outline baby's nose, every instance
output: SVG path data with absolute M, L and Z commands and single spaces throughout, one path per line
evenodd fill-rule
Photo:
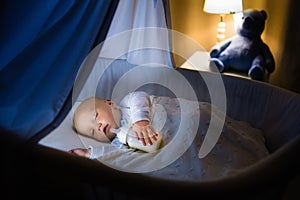
M 100 128 L 102 125 L 102 124 L 100 120 L 97 120 L 96 122 Z
M 97 118 L 95 120 L 97 124 L 100 124 L 101 123 L 101 119 L 100 119 L 99 115 L 95 117 Z
M 102 124 L 103 123 L 99 122 L 100 123 L 96 122 L 95 125 L 94 125 L 96 130 L 101 131 Z

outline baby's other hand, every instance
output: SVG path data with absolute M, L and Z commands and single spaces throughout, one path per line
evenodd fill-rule
M 75 155 L 84 157 L 89 158 L 91 153 L 89 149 L 75 148 L 76 149 L 72 149 L 67 152 L 74 155 Z
M 135 134 L 138 139 L 141 140 L 144 146 L 148 143 L 148 144 L 152 145 L 156 140 L 157 142 L 158 132 L 154 130 L 154 129 L 151 125 L 149 121 L 143 120 L 141 121 L 139 121 L 133 124 L 132 129 L 132 130 Z

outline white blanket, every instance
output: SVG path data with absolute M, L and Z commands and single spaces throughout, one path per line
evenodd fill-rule
M 116 169 L 131 172 L 147 172 L 148 175 L 157 176 L 161 178 L 188 180 L 210 179 L 225 176 L 233 173 L 240 169 L 247 167 L 268 155 L 268 151 L 264 144 L 263 133 L 259 130 L 252 127 L 248 124 L 244 122 L 234 120 L 227 117 L 220 137 L 217 143 L 209 154 L 203 158 L 199 158 L 199 151 L 211 120 L 211 105 L 204 102 L 195 102 L 182 99 L 175 99 L 167 97 L 159 97 L 154 100 L 154 107 L 153 126 L 163 134 L 163 144 L 161 150 L 151 154 L 131 149 L 115 149 L 111 148 L 110 151 L 106 151 L 98 160 Z M 215 111 L 213 115 L 221 115 L 222 113 Z M 159 122 L 166 122 L 164 125 Z M 220 122 L 216 123 L 222 123 L 220 118 Z
M 222 121 L 221 112 L 214 112 L 213 116 L 218 119 L 217 123 L 224 123 L 224 127 L 220 137 L 208 155 L 203 158 L 199 158 L 199 151 L 207 132 L 208 127 L 211 122 L 211 104 L 167 97 L 156 97 L 153 99 L 152 116 L 153 126 L 163 134 L 163 142 L 162 147 L 159 151 L 152 153 L 146 153 L 136 150 L 128 148 L 120 149 L 110 144 L 104 143 L 100 143 L 75 133 L 72 129 L 72 111 L 61 125 L 53 132 L 40 141 L 41 144 L 66 151 L 73 148 L 95 146 L 102 148 L 102 156 L 96 159 L 113 168 L 124 171 L 137 173 L 141 173 L 162 178 L 184 180 L 204 180 L 222 177 L 236 172 L 257 162 L 261 159 L 268 155 L 268 151 L 264 144 L 264 140 L 263 133 L 259 130 L 250 126 L 248 123 L 231 119 L 226 117 L 225 123 Z

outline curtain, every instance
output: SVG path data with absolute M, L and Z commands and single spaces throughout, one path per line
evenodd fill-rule
M 18 0 L 7 0 L 0 3 L 0 114 L 1 112 L 0 125 L 1 131 L 9 132 L 17 135 L 25 139 L 29 139 L 50 124 L 58 115 L 64 107 L 69 96 L 78 70 L 81 64 L 89 52 L 94 46 L 105 38 L 113 13 L 117 7 L 118 1 L 97 0 L 53 0 L 49 1 L 33 0 L 20 1 Z
M 171 46 L 170 33 L 168 30 L 169 25 L 166 20 L 170 20 L 168 7 L 169 5 L 168 1 L 158 0 L 149 0 L 145 1 L 139 0 L 120 0 L 120 1 L 115 14 L 105 41 L 99 56 L 102 57 L 116 59 L 126 59 L 129 63 L 139 65 L 152 63 L 164 65 L 171 67 L 172 63 L 170 51 Z
M 281 52 L 282 54 L 278 64 L 276 64 L 277 69 L 276 70 L 278 75 L 274 78 L 273 77 L 272 83 L 279 86 L 300 94 L 300 86 L 299 82 L 300 78 L 300 62 L 299 58 L 300 44 L 300 36 L 299 38 L 300 30 L 300 26 L 296 21 L 300 15 L 298 9 L 300 6 L 300 1 L 289 1 L 288 6 L 288 11 L 286 12 L 288 15 L 286 19 L 288 20 L 285 23 L 285 28 L 281 30 L 284 31 L 284 36 L 281 48 Z

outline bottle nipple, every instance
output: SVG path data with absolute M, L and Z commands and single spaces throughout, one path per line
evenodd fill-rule
M 116 134 L 119 139 L 120 142 L 124 144 L 127 144 L 127 133 L 124 129 L 123 131 L 124 128 L 121 128 L 121 127 L 117 129 L 113 128 L 110 129 L 111 132 Z
M 110 131 L 113 133 L 118 134 L 120 131 L 120 129 L 111 128 Z

